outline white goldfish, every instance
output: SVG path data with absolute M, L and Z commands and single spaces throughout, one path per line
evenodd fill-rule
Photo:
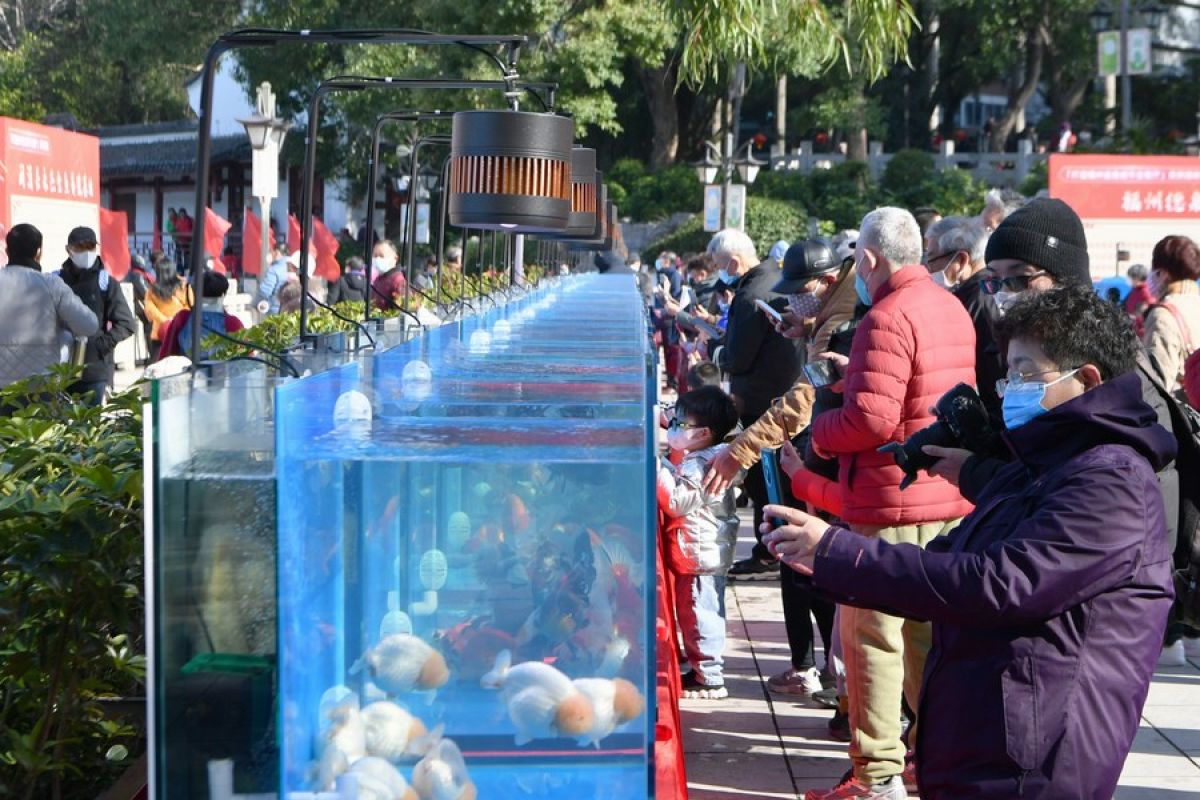
M 552 666 L 541 662 L 531 661 L 511 666 L 511 651 L 504 650 L 497 655 L 494 669 L 481 678 L 481 684 L 486 688 L 500 689 L 510 718 L 517 729 L 516 745 L 524 745 L 536 738 L 581 737 L 595 726 L 595 714 L 588 698 L 580 692 L 567 676 Z
M 412 786 L 421 800 L 475 800 L 477 796 L 477 789 L 467 773 L 465 761 L 457 745 L 447 738 L 438 741 L 413 769 Z
M 587 697 L 592 707 L 594 721 L 591 727 L 576 737 L 581 746 L 593 745 L 598 748 L 600 741 L 609 735 L 620 725 L 627 723 L 641 714 L 645 705 L 645 701 L 638 689 L 630 682 L 624 679 L 585 678 L 573 680 L 573 684 L 580 693 Z
M 389 762 L 381 758 L 369 756 L 359 760 L 352 765 L 348 771 L 358 779 L 358 800 L 418 800 L 418 796 L 413 787 L 409 785 L 399 771 Z
M 352 673 L 359 671 L 364 665 L 376 685 L 389 695 L 400 695 L 415 691 L 433 691 L 448 682 L 449 672 L 444 656 L 421 639 L 410 634 L 398 633 L 385 637 L 378 645 L 367 652 L 363 659 L 351 668 Z
M 378 701 L 366 706 L 361 713 L 365 736 L 365 748 L 368 755 L 382 758 L 395 763 L 406 756 L 421 756 L 431 747 L 430 735 L 422 721 L 397 704 L 387 701 Z M 440 727 L 431 739 L 440 738 Z

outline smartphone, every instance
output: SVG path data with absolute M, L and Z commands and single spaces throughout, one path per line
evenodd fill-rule
M 839 377 L 833 364 L 829 359 L 820 359 L 804 364 L 803 370 L 811 385 L 815 388 L 823 388 L 837 382 Z
M 769 504 L 784 505 L 783 482 L 783 477 L 779 459 L 779 450 L 775 448 L 761 450 L 761 459 Z M 776 517 L 772 517 L 767 520 L 773 528 L 778 527 L 784 522 Z
M 761 299 L 756 299 L 755 302 L 756 306 L 775 321 L 779 323 L 783 322 L 782 314 L 763 300 Z

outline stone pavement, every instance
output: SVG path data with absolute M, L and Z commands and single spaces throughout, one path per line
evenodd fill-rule
M 828 738 L 825 725 L 832 712 L 799 697 L 798 701 L 767 693 L 765 679 L 789 666 L 778 581 L 730 583 L 727 598 L 729 639 L 726 657 L 726 682 L 731 696 L 723 701 L 681 700 L 681 715 L 691 800 L 723 800 L 727 798 L 796 798 L 809 789 L 831 787 L 849 766 L 845 745 Z M 1143 720 L 1123 772 L 1115 800 L 1200 800 L 1200 660 L 1194 659 L 1188 667 L 1157 670 L 1143 716 Z M 753 541 L 747 515 L 744 511 L 737 557 L 747 555 Z

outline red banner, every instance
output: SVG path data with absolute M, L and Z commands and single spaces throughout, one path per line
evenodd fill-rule
M 243 243 L 242 264 L 244 274 L 251 275 L 259 275 L 263 266 L 260 262 L 261 248 L 261 224 L 259 218 L 247 207 L 244 214 L 242 245 Z M 274 231 L 268 230 L 268 237 L 269 247 L 273 247 L 275 243 Z
M 204 243 L 206 253 L 213 258 L 214 270 L 222 274 L 226 274 L 226 269 L 221 257 L 223 250 L 225 236 L 233 224 L 219 215 L 210 208 L 206 208 Z
M 99 208 L 99 245 L 101 258 L 109 273 L 119 280 L 123 280 L 128 273 L 131 265 L 131 256 L 129 251 L 127 214 L 123 211 L 116 211 Z
M 1193 157 L 1173 156 L 1142 156 L 1075 154 L 1052 154 L 1049 161 L 1049 188 L 1051 196 L 1064 200 L 1084 219 L 1183 219 L 1200 217 L 1200 160 Z
M 328 281 L 335 281 L 340 278 L 341 270 L 337 257 L 339 242 L 319 218 L 313 218 L 313 243 L 317 254 L 316 275 Z
M 288 214 L 288 232 L 287 241 L 289 253 L 294 253 L 300 250 L 302 238 L 302 233 L 300 223 L 294 215 Z

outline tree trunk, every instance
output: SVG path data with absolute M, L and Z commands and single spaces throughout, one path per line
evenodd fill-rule
M 679 143 L 679 119 L 678 106 L 674 89 L 676 83 L 673 70 L 669 64 L 665 64 L 656 68 L 641 66 L 638 71 L 644 89 L 653 127 L 653 134 L 649 164 L 650 170 L 659 170 L 674 163 L 677 156 Z
M 1045 28 L 1040 23 L 1027 46 L 1025 70 L 1019 85 L 1010 97 L 1009 106 L 1005 113 L 994 126 L 991 139 L 993 152 L 1004 152 L 1007 139 L 1013 131 L 1019 117 L 1023 115 L 1025 107 L 1036 91 L 1042 74 L 1045 55 Z
M 866 162 L 868 159 L 868 132 L 866 128 L 859 128 L 847 131 L 847 160 Z

